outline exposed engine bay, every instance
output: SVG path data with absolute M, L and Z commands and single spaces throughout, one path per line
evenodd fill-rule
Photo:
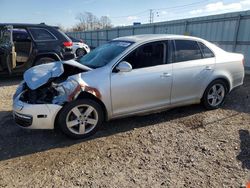
M 21 95 L 20 100 L 27 103 L 32 104 L 41 104 L 52 103 L 54 96 L 57 96 L 58 94 L 57 90 L 51 86 L 52 84 L 53 83 L 49 83 L 35 90 L 32 90 L 28 88 L 26 84 L 24 84 L 24 86 L 25 92 Z
M 72 98 L 71 94 L 76 94 L 81 88 L 78 82 L 70 77 L 70 76 L 79 74 L 90 70 L 84 66 L 83 67 L 79 66 L 73 66 L 70 62 L 69 64 L 65 63 L 58 62 L 54 62 L 53 66 L 51 62 L 51 68 L 47 64 L 40 67 L 36 66 L 33 71 L 32 68 L 28 70 L 30 72 L 25 72 L 24 77 L 24 81 L 25 81 L 22 85 L 20 90 L 24 92 L 20 95 L 20 100 L 26 103 L 31 104 L 55 104 L 62 105 L 66 102 L 69 102 Z M 36 75 L 37 78 L 33 79 L 32 75 Z M 44 66 L 48 66 L 48 70 L 42 68 L 46 67 Z

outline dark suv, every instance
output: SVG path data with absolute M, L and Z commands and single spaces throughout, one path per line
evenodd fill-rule
M 42 23 L 43 24 L 0 24 L 0 75 L 6 73 L 21 73 L 33 66 L 50 62 L 61 60 L 67 60 L 75 58 L 72 48 L 72 42 L 70 38 L 56 27 L 46 25 Z

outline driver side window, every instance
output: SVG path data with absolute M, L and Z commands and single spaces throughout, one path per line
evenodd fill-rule
M 146 44 L 142 46 L 139 47 L 124 58 L 124 61 L 126 61 L 131 64 L 132 68 L 135 69 L 143 68 L 160 65 L 164 64 L 166 60 L 166 53 L 164 52 L 167 52 L 166 43 L 162 42 L 154 42 L 152 43 Z

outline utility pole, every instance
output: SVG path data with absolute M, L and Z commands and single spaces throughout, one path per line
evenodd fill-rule
M 150 11 L 149 19 L 149 23 L 153 23 L 154 21 L 154 14 L 153 9 L 148 10 Z
M 154 20 L 155 16 L 158 17 L 160 16 L 159 12 L 156 12 L 152 9 L 150 9 L 149 12 L 150 13 L 149 16 L 149 23 L 154 23 Z

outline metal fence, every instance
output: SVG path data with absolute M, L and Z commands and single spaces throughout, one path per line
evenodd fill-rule
M 96 47 L 113 39 L 118 37 L 131 35 L 146 34 L 173 34 L 188 35 L 200 37 L 212 42 L 223 48 L 224 50 L 234 52 L 239 52 L 245 54 L 245 62 L 246 68 L 250 70 L 250 11 L 243 11 L 241 12 L 237 12 L 218 15 L 209 16 L 186 19 L 172 21 L 162 22 L 150 24 L 145 24 L 134 26 L 118 27 L 106 30 L 100 30 L 80 32 L 69 32 L 68 34 L 76 38 L 80 38 L 84 40 L 88 45 L 92 47 Z

